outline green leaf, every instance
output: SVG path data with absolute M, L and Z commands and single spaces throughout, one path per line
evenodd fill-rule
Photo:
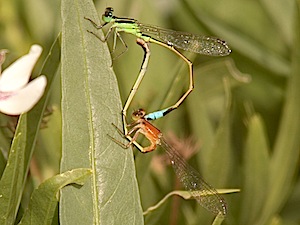
M 242 29 L 244 28 L 240 27 L 236 28 L 235 24 L 226 17 L 226 14 L 230 15 L 230 10 L 232 10 L 232 7 L 224 2 L 225 5 L 222 7 L 215 7 L 212 3 L 210 6 L 221 9 L 223 12 L 219 12 L 216 10 L 215 14 L 211 12 L 214 10 L 207 10 L 205 6 L 199 7 L 200 2 L 193 0 L 182 0 L 185 6 L 196 21 L 199 25 L 204 27 L 208 30 L 217 35 L 223 38 L 228 42 L 230 47 L 234 49 L 233 53 L 237 52 L 244 56 L 245 56 L 252 60 L 259 65 L 277 74 L 286 75 L 290 73 L 289 63 L 285 58 L 278 54 L 268 48 L 266 41 L 263 40 L 267 37 L 259 37 L 251 36 Z M 251 2 L 247 4 L 247 10 L 250 15 L 254 14 L 259 13 L 257 9 L 257 5 Z M 234 2 L 237 6 L 235 7 L 243 7 L 247 3 L 238 2 Z M 227 14 L 226 12 L 225 8 L 228 8 Z M 244 10 L 242 14 L 245 14 Z M 262 17 L 264 15 L 258 15 Z M 263 23 L 265 21 L 262 19 Z
M 55 216 L 54 213 L 57 206 L 58 201 L 57 196 L 59 190 L 65 186 L 74 183 L 79 185 L 83 185 L 85 180 L 91 175 L 91 169 L 77 169 L 69 171 L 55 176 L 50 178 L 41 184 L 33 193 L 28 208 L 25 213 L 19 225 L 34 224 L 52 224 L 52 221 Z
M 255 223 L 256 217 L 262 209 L 265 199 L 269 191 L 267 187 L 268 181 L 266 178 L 269 174 L 270 159 L 269 152 L 269 148 L 267 140 L 267 135 L 264 128 L 262 120 L 258 115 L 255 115 L 250 118 L 248 126 L 248 135 L 246 143 L 246 147 L 244 155 L 244 182 L 242 195 L 243 195 L 241 219 L 241 224 L 251 224 Z M 253 196 L 257 196 L 254 199 Z
M 232 172 L 230 169 L 232 162 L 231 163 L 233 152 L 230 138 L 231 134 L 230 126 L 231 122 L 230 117 L 232 96 L 231 98 L 231 88 L 229 82 L 229 77 L 224 77 L 223 79 L 225 91 L 225 96 L 226 94 L 225 100 L 224 113 L 221 119 L 215 134 L 215 139 L 212 148 L 207 149 L 206 156 L 208 164 L 204 170 L 205 177 L 208 177 L 209 180 L 219 187 L 223 187 L 226 183 L 228 179 L 230 172 Z
M 299 137 L 300 129 L 300 106 L 299 102 L 300 96 L 300 73 L 299 75 L 300 67 L 300 22 L 300 2 L 296 6 L 294 34 L 291 70 L 291 75 L 288 81 L 286 96 L 278 134 L 274 147 L 274 154 L 271 161 L 270 170 L 269 185 L 268 187 L 269 191 L 260 220 L 260 224 L 266 224 L 271 215 L 276 212 L 279 208 L 287 199 L 293 180 L 294 174 L 297 172 L 298 168 L 300 149 L 300 141 Z
M 169 193 L 162 199 L 156 204 L 155 205 L 148 208 L 143 214 L 146 215 L 157 209 L 171 197 L 174 195 L 180 196 L 181 197 L 186 200 L 193 199 L 195 199 L 194 198 L 190 191 L 176 190 Z M 216 191 L 220 194 L 222 194 L 235 193 L 241 191 L 238 189 L 219 189 Z M 197 191 L 197 194 L 200 195 L 202 194 L 201 192 Z M 203 195 L 208 194 L 203 192 Z
M 292 44 L 293 34 L 293 18 L 294 14 L 289 12 L 292 12 L 295 6 L 294 5 L 294 1 L 268 0 L 264 0 L 260 2 L 264 5 L 264 8 L 270 16 L 274 23 L 278 28 L 281 32 L 280 36 L 282 36 L 284 40 L 285 43 Z
M 78 189 L 72 186 L 62 189 L 60 209 L 60 224 L 142 224 L 143 220 L 136 178 L 132 152 L 130 149 L 124 150 L 109 139 L 108 134 L 112 136 L 119 135 L 111 124 L 121 125 L 121 105 L 117 82 L 111 66 L 110 53 L 106 44 L 102 42 L 87 30 L 95 32 L 101 36 L 101 30 L 96 30 L 89 21 L 85 20 L 84 16 L 90 18 L 100 25 L 96 11 L 91 1 L 72 0 L 64 0 L 61 7 L 62 13 L 62 118 L 62 152 L 61 171 L 84 167 L 92 170 L 92 177 L 82 188 Z
M 230 162 L 232 155 L 232 147 L 230 139 L 231 132 L 230 128 L 231 122 L 231 89 L 236 86 L 240 85 L 244 85 L 245 82 L 249 82 L 249 78 L 239 72 L 233 71 L 235 70 L 231 60 L 221 60 L 217 62 L 211 62 L 203 66 L 199 66 L 196 71 L 203 76 L 195 78 L 195 84 L 196 88 L 187 101 L 189 109 L 190 118 L 193 119 L 192 127 L 195 135 L 200 138 L 201 144 L 201 149 L 198 155 L 199 164 L 205 178 L 216 187 L 215 185 L 225 185 L 227 179 L 231 171 L 230 166 L 232 166 Z M 224 98 L 224 83 L 225 85 L 225 92 L 228 96 Z M 215 124 L 216 119 L 218 122 L 217 130 Z M 229 162 L 225 164 L 225 166 L 223 162 Z M 221 119 L 218 118 L 220 115 Z
M 47 78 L 47 86 L 44 95 L 35 107 L 29 112 L 20 116 L 8 157 L 7 164 L 0 182 L 0 224 L 13 224 L 17 213 L 24 188 L 27 177 L 29 167 L 31 158 L 35 145 L 37 135 L 43 115 L 47 99 L 49 96 L 49 92 L 59 64 L 60 48 L 58 40 L 56 40 L 52 47 L 43 67 L 41 74 L 45 74 Z
M 5 168 L 6 162 L 5 158 L 1 150 L 0 153 L 0 177 L 2 177 L 2 174 Z

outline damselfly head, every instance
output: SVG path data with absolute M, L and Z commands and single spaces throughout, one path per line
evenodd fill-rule
M 144 117 L 146 113 L 144 109 L 137 109 L 139 110 L 135 110 L 132 114 L 132 118 L 133 120 L 137 120 L 143 118 Z
M 104 12 L 103 16 L 108 17 L 110 17 L 110 19 L 113 15 L 114 9 L 111 7 L 107 7 L 105 10 L 105 14 Z

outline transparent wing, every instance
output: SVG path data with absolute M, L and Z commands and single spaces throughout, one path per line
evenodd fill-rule
M 226 204 L 224 199 L 220 196 L 214 188 L 208 184 L 201 178 L 200 174 L 185 161 L 179 153 L 162 138 L 160 144 L 162 148 L 164 148 L 171 161 L 174 170 L 179 179 L 186 189 L 191 192 L 192 196 L 197 200 L 200 205 L 210 211 L 216 215 L 220 213 L 225 216 L 227 212 Z
M 232 52 L 226 42 L 216 37 L 202 36 L 180 31 L 175 31 L 151 25 L 148 25 L 137 22 L 138 25 L 141 32 L 159 40 L 163 42 L 178 48 L 189 51 L 205 55 L 216 56 L 224 56 L 228 55 Z

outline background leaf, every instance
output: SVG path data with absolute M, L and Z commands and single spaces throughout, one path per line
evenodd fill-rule
M 57 195 L 60 189 L 67 185 L 72 183 L 80 185 L 83 185 L 85 180 L 91 175 L 90 169 L 74 169 L 76 170 L 69 171 L 52 177 L 47 180 L 40 185 L 33 193 L 28 208 L 25 213 L 19 225 L 24 224 L 22 225 L 29 224 L 52 224 L 55 217 L 55 210 L 58 204 L 58 200 Z

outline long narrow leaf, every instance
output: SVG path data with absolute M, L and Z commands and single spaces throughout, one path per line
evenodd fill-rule
M 122 149 L 108 138 L 108 134 L 113 136 L 118 134 L 111 124 L 120 125 L 121 113 L 121 106 L 116 79 L 111 66 L 111 57 L 106 44 L 101 41 L 87 30 L 95 32 L 101 36 L 102 32 L 98 30 L 88 21 L 83 18 L 87 16 L 99 24 L 96 11 L 91 1 L 71 0 L 63 0 L 62 5 L 62 89 L 62 154 L 61 171 L 83 167 L 92 169 L 92 177 L 82 188 L 78 189 L 72 186 L 62 189 L 60 209 L 60 224 L 142 224 L 143 220 L 135 174 L 132 151 Z
M 274 155 L 271 162 L 270 173 L 269 194 L 265 204 L 264 210 L 260 219 L 260 224 L 265 224 L 272 214 L 275 213 L 287 198 L 291 187 L 293 177 L 297 170 L 298 161 L 300 152 L 300 141 L 299 137 L 300 129 L 300 106 L 299 102 L 300 96 L 300 71 L 300 28 L 299 24 L 300 18 L 300 3 L 296 4 L 295 22 L 293 46 L 291 72 L 287 87 L 287 92 L 278 135 L 274 148 Z

